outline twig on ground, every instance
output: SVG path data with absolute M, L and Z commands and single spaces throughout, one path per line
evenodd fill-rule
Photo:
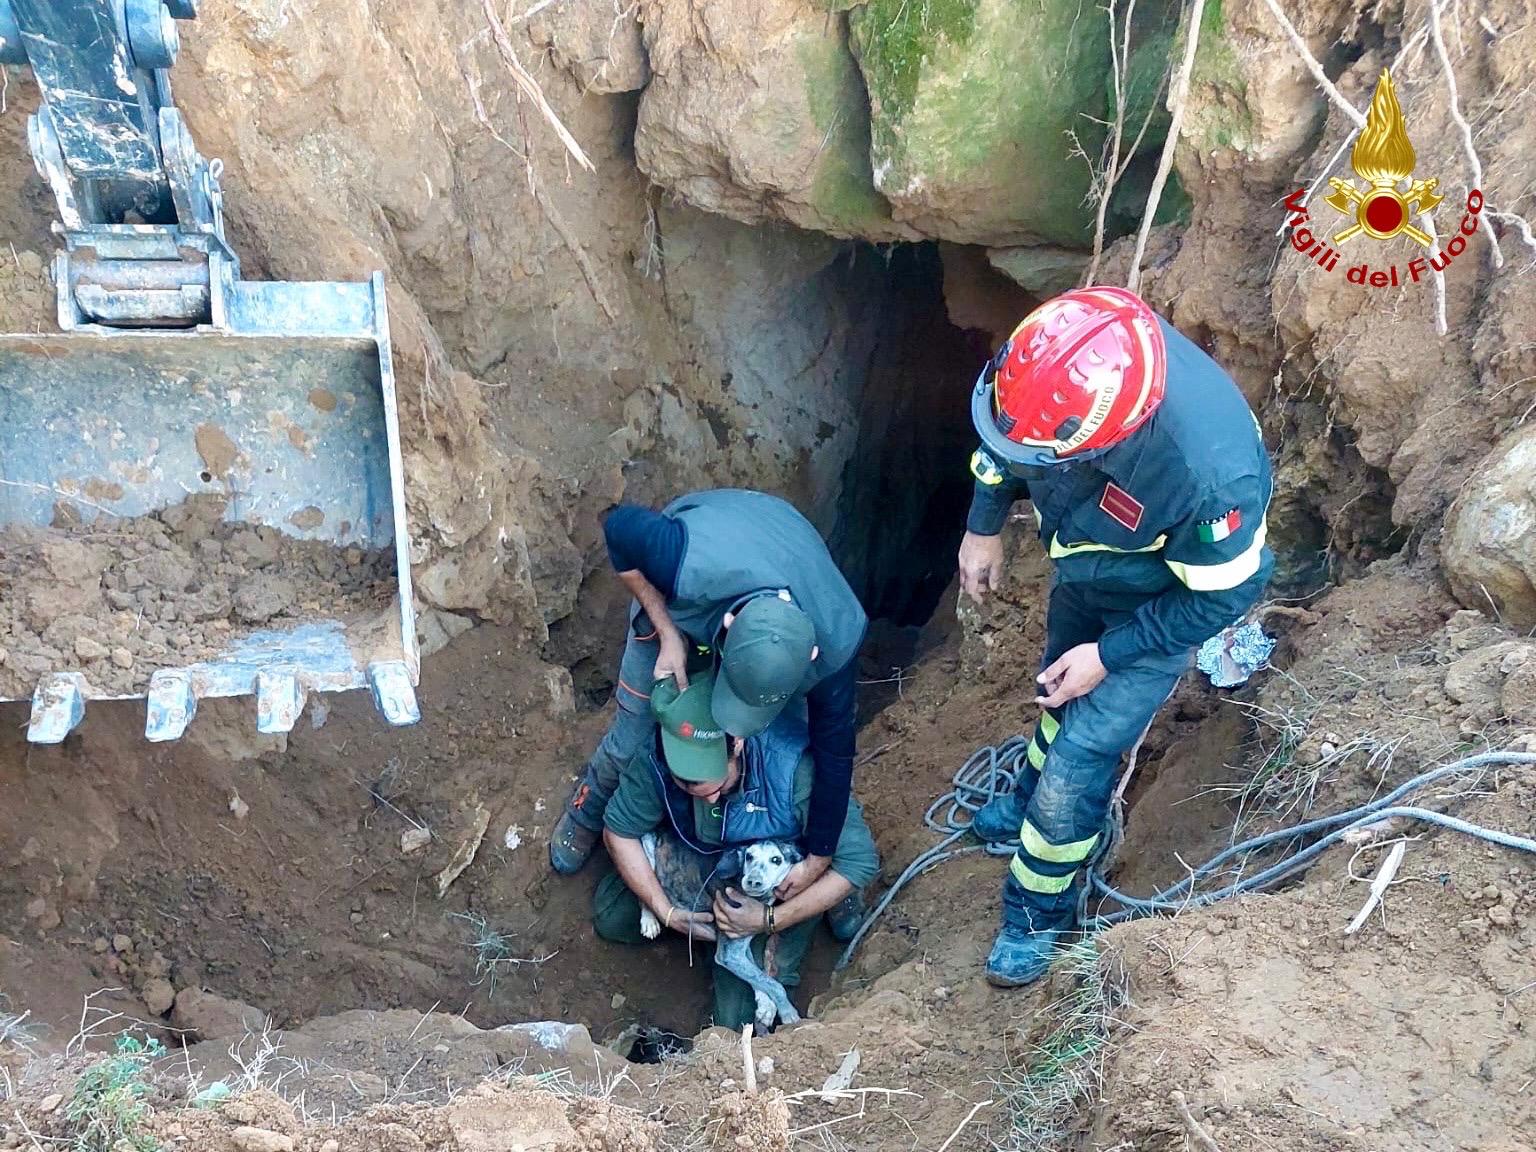
M 872 761 L 904 743 L 904 738 L 885 744 L 862 755 L 854 763 L 855 768 Z
M 755 1065 L 752 1053 L 751 1044 L 753 1025 L 749 1023 L 742 1027 L 741 1041 L 745 1089 L 750 1094 L 756 1094 L 758 1090 Z
M 1372 882 L 1367 900 L 1346 928 L 1345 935 L 1353 935 L 1362 927 L 1366 920 L 1381 901 L 1398 870 L 1406 852 L 1406 841 L 1400 839 L 1392 847 Z
M 1184 57 L 1177 73 L 1171 101 L 1172 107 L 1170 124 L 1159 163 L 1148 195 L 1130 264 L 1127 286 L 1133 293 L 1139 289 L 1141 274 L 1141 263 L 1157 208 L 1172 166 L 1187 101 L 1198 45 L 1205 0 L 1192 0 L 1189 10 Z
M 973 1106 L 971 1110 L 939 1148 L 936 1152 L 945 1152 L 980 1111 L 994 1104 L 995 1100 L 987 1100 Z
M 1191 1142 L 1202 1152 L 1221 1152 L 1221 1149 L 1194 1117 L 1183 1092 L 1176 1089 L 1169 1093 L 1169 1099 L 1177 1111 Z

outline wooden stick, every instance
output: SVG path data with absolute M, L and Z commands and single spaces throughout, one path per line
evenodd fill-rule
M 1390 885 L 1400 866 L 1406 852 L 1406 841 L 1400 840 L 1394 844 L 1379 869 L 1371 884 L 1368 898 L 1345 930 L 1345 935 L 1351 935 L 1357 932 L 1383 898 L 1385 892 Z
M 752 1024 L 748 1023 L 742 1027 L 742 1050 L 744 1077 L 747 1093 L 756 1094 L 758 1089 L 755 1064 L 753 1059 L 751 1047 L 751 1040 L 753 1028 Z
M 992 1106 L 994 1100 L 990 1100 L 976 1104 L 958 1126 L 939 1148 L 936 1152 L 945 1152 L 976 1115 L 985 1108 Z
M 1154 217 L 1165 185 L 1171 170 L 1188 96 L 1191 77 L 1196 55 L 1205 0 L 1191 0 L 1184 56 L 1178 73 L 1172 98 L 1172 116 L 1159 164 L 1148 196 L 1131 261 L 1127 287 L 1133 292 L 1138 291 L 1141 275 L 1141 264 Z
M 1203 1152 L 1221 1152 L 1220 1148 L 1193 1116 L 1183 1092 L 1175 1089 L 1170 1093 L 1169 1097 L 1186 1129 L 1190 1141 Z

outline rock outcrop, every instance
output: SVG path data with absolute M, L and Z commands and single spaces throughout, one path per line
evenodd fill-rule
M 930 3 L 871 0 L 850 13 L 851 39 L 870 97 L 874 183 L 889 201 L 895 219 L 923 234 L 952 241 L 1000 246 L 1046 242 L 1082 247 L 1091 239 L 1092 208 L 1088 200 L 1089 165 L 1073 148 L 1098 161 L 1104 133 L 1101 117 L 1109 57 L 1107 22 L 1074 0 L 1020 4 L 1010 0 L 936 0 Z
M 1441 551 L 1445 572 L 1458 599 L 1470 608 L 1496 611 L 1504 623 L 1523 630 L 1536 626 L 1536 428 L 1520 430 L 1500 445 L 1470 478 L 1447 515 Z
M 874 186 L 870 166 L 867 104 L 859 71 L 848 49 L 847 17 L 810 0 L 641 0 L 644 34 L 653 76 L 641 99 L 634 144 L 640 170 L 694 206 L 751 224 L 780 220 L 839 236 L 889 240 L 918 238 L 918 232 L 892 223 L 887 205 Z

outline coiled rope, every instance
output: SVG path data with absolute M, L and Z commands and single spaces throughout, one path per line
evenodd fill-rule
M 1079 905 L 1081 927 L 1092 932 L 1138 917 L 1208 905 L 1239 894 L 1274 886 L 1302 869 L 1353 830 L 1398 816 L 1447 828 L 1511 849 L 1536 854 L 1536 840 L 1477 825 L 1440 811 L 1397 802 L 1436 781 L 1483 770 L 1494 765 L 1536 765 L 1536 753 L 1490 752 L 1471 756 L 1418 774 L 1386 795 L 1350 809 L 1259 835 L 1232 845 L 1166 888 L 1147 897 L 1133 897 L 1109 885 L 1103 874 L 1122 840 L 1118 808 L 1111 812 L 1110 828 L 1090 862 Z M 970 819 L 984 804 L 1013 790 L 1026 769 L 1029 738 L 1014 736 L 998 745 L 982 747 L 973 752 L 953 777 L 953 787 L 928 806 L 923 823 L 944 838 L 914 859 L 884 894 L 846 945 L 835 967 L 843 969 L 868 931 L 909 881 L 949 859 L 980 852 L 995 856 L 1012 856 L 1020 842 L 956 845 L 969 836 Z M 1216 889 L 1198 892 L 1195 886 L 1233 860 L 1278 843 L 1318 834 L 1323 835 L 1256 873 Z M 1086 906 L 1094 895 L 1121 905 L 1118 910 L 1086 916 Z

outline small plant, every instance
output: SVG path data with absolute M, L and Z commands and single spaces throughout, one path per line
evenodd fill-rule
M 513 935 L 494 930 L 479 912 L 449 913 L 452 918 L 461 920 L 470 925 L 475 933 L 467 945 L 476 953 L 476 985 L 489 981 L 488 995 L 494 998 L 499 971 L 504 967 L 516 967 L 524 965 L 540 966 L 559 953 L 554 952 L 539 958 L 516 957 L 512 949 Z
M 141 1040 L 125 1032 L 118 1037 L 114 1053 L 89 1067 L 76 1083 L 65 1114 L 75 1130 L 70 1146 L 73 1152 L 156 1152 L 158 1142 L 141 1128 L 149 1113 L 145 1098 L 152 1091 L 145 1076 L 151 1063 L 164 1054 L 163 1044 L 151 1037 Z
M 1047 1021 L 1044 1038 L 1032 1045 L 1023 1068 L 1010 1068 L 996 1081 L 1012 1113 L 1012 1143 L 1022 1152 L 1051 1152 L 1061 1146 L 1069 1124 L 1082 1106 L 1097 1099 L 1102 1089 L 1104 1060 L 1118 1008 L 1125 1000 L 1125 988 L 1114 980 L 1093 939 L 1085 939 L 1063 949 L 1054 967 L 1069 974 L 1073 990 L 1043 1009 L 1036 1018 Z

